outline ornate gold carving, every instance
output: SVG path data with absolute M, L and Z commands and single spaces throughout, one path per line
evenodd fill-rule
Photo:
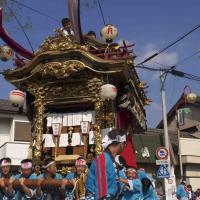
M 145 105 L 150 105 L 152 102 L 152 100 L 150 99 L 145 99 L 144 102 Z
M 145 129 L 146 127 L 146 123 L 144 113 L 140 105 L 136 100 L 135 103 L 131 108 L 131 111 L 134 115 L 138 121 L 141 127 Z
M 89 90 L 90 91 L 95 94 L 99 91 L 100 87 L 103 85 L 103 81 L 99 78 L 95 77 L 87 81 L 87 85 Z
M 34 161 L 40 160 L 41 156 L 42 148 L 42 143 L 43 125 L 43 116 L 45 108 L 44 105 L 44 101 L 45 95 L 48 89 L 48 87 L 45 87 L 45 86 L 33 83 L 29 83 L 27 90 L 32 94 L 35 96 L 34 107 L 35 105 L 35 109 L 34 126 L 34 135 L 32 139 L 32 157 Z
M 69 61 L 59 62 L 52 62 L 46 63 L 42 66 L 41 70 L 42 76 L 50 76 L 55 77 L 59 79 L 62 79 L 67 77 L 74 73 L 75 73 L 84 69 L 85 68 L 85 64 L 79 61 L 75 60 L 67 60 Z
M 77 49 L 88 50 L 88 47 L 84 45 L 79 45 L 81 44 L 76 43 L 75 38 L 73 35 L 65 35 L 62 29 L 56 29 L 55 32 L 56 34 L 53 36 L 48 36 L 45 40 L 40 46 L 38 51 L 35 53 L 38 54 L 47 51 L 63 51 Z
M 85 186 L 87 178 L 88 173 L 88 169 L 86 169 L 86 171 L 80 175 L 80 176 L 77 180 L 75 190 L 75 199 L 85 199 L 86 195 L 86 191 Z
M 138 87 L 141 89 L 146 89 L 148 87 L 146 82 L 142 81 L 138 83 Z
M 46 51 L 53 51 L 60 50 L 62 51 L 71 49 L 75 49 L 79 47 L 79 45 L 75 43 L 74 37 L 70 36 L 66 36 L 63 32 L 62 29 L 56 29 L 55 32 L 58 33 L 53 36 L 50 36 L 46 38 L 44 42 L 41 44 L 39 49 L 37 53 L 40 53 Z
M 87 96 L 91 96 L 92 94 L 88 90 L 87 86 L 82 85 L 81 87 L 81 85 L 77 85 L 77 86 L 73 84 L 74 85 L 69 84 L 71 85 L 66 85 L 66 87 L 61 86 L 57 85 L 59 86 L 56 85 L 50 88 L 49 93 L 48 91 L 47 98 L 49 99 L 60 98 L 64 98 L 68 99 L 66 98 L 76 97 Z
M 102 109 L 103 103 L 100 98 L 98 93 L 96 94 L 95 109 L 95 120 L 96 124 L 95 125 L 95 154 L 97 155 L 101 153 L 102 151 L 102 143 L 101 130 L 101 126 L 102 120 L 101 122 L 102 117 L 101 119 Z
M 82 81 L 74 83 L 69 83 L 65 84 L 65 87 L 63 87 L 63 83 L 59 84 L 52 84 L 52 88 L 51 86 L 47 94 L 47 97 L 48 99 L 61 98 L 82 97 L 87 97 L 91 99 L 89 100 L 95 101 L 94 97 L 98 91 L 98 88 L 102 85 L 102 81 L 100 79 L 96 78 L 94 78 L 87 80 L 86 76 Z M 89 78 L 89 75 L 88 76 Z

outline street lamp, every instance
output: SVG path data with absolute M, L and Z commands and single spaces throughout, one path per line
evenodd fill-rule
M 183 177 L 183 171 L 182 156 L 181 151 L 180 134 L 180 121 L 181 123 L 180 116 L 180 109 L 178 109 L 187 103 L 195 103 L 197 99 L 197 95 L 191 91 L 191 89 L 187 84 L 184 88 L 183 92 L 181 96 L 181 100 L 176 106 L 176 118 L 177 132 L 179 148 L 179 159 L 180 171 L 180 175 L 182 179 Z M 188 89 L 188 92 L 185 90 Z

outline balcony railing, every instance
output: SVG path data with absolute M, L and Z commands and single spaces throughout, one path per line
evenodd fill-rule
M 26 142 L 7 142 L 0 146 L 0 158 L 4 157 L 8 157 L 11 158 L 12 162 L 12 165 L 20 165 L 21 160 L 28 158 L 28 154 L 29 146 L 30 144 Z

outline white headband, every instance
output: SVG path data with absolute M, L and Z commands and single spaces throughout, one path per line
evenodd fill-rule
M 120 136 L 121 135 L 117 135 L 115 139 L 110 139 L 107 134 L 102 141 L 102 145 L 104 149 L 108 147 L 108 146 L 114 142 L 116 142 L 121 143 L 126 142 L 126 135 Z
M 86 166 L 86 161 L 83 159 L 78 159 L 77 161 L 76 159 L 75 166 Z
M 51 161 L 51 162 L 44 166 L 45 169 L 49 167 L 51 165 L 55 163 L 55 161 Z
M 9 162 L 6 160 L 2 160 L 1 165 L 1 167 L 6 166 L 10 166 L 11 164 L 11 162 Z
M 137 170 L 133 168 L 129 168 L 125 170 L 128 172 L 129 171 L 137 172 L 135 171 Z
M 24 169 L 28 169 L 32 168 L 32 163 L 30 162 L 25 162 L 21 164 L 21 168 Z

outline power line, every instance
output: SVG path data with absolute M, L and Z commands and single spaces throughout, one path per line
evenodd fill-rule
M 99 0 L 97 0 L 98 4 L 101 14 L 104 25 L 106 25 L 104 16 L 102 8 Z
M 33 53 L 34 51 L 34 50 L 30 40 L 23 27 L 18 19 L 11 8 L 10 8 L 6 2 L 5 0 L 5 4 L 6 6 L 10 11 L 13 15 L 17 23 L 23 32 L 32 50 Z
M 177 63 L 176 66 L 177 66 L 183 63 L 191 58 L 196 55 L 200 53 L 200 50 L 199 50 L 194 53 L 188 56 Z
M 165 66 L 166 67 L 165 65 L 160 63 L 156 61 L 150 61 L 152 62 L 159 65 L 163 67 Z M 137 54 L 137 57 L 141 57 L 141 58 L 145 59 L 145 57 Z M 136 66 L 137 66 L 137 65 L 136 64 Z
M 166 74 L 170 73 L 171 74 L 178 77 L 183 78 L 189 79 L 197 82 L 200 82 L 200 76 L 193 75 L 185 72 L 181 71 L 175 69 L 175 66 L 168 68 L 155 68 L 149 67 L 142 65 L 138 66 L 134 66 L 137 68 L 138 68 L 142 69 L 156 72 L 161 71 L 162 71 Z
M 133 67 L 137 68 L 144 69 L 151 71 L 159 71 L 164 70 L 165 71 L 169 69 L 165 68 L 155 68 L 147 66 L 144 66 L 143 64 L 141 65 L 137 65 Z
M 60 20 L 59 20 L 55 18 L 40 11 L 35 9 L 20 2 L 16 0 L 9 0 L 12 1 L 21 6 L 33 11 L 34 12 L 40 14 L 42 16 L 44 16 L 52 20 L 60 23 Z
M 175 76 L 177 76 L 183 78 L 189 79 L 197 82 L 200 82 L 200 77 L 198 76 L 197 76 L 183 72 L 182 71 L 172 70 L 170 73 Z
M 162 49 L 156 53 L 147 58 L 143 61 L 138 64 L 138 65 L 143 64 L 154 58 L 165 51 L 169 48 L 171 47 L 186 37 L 193 32 L 199 28 L 200 28 L 200 24 L 196 26 L 189 31 L 184 34 L 174 41 Z

